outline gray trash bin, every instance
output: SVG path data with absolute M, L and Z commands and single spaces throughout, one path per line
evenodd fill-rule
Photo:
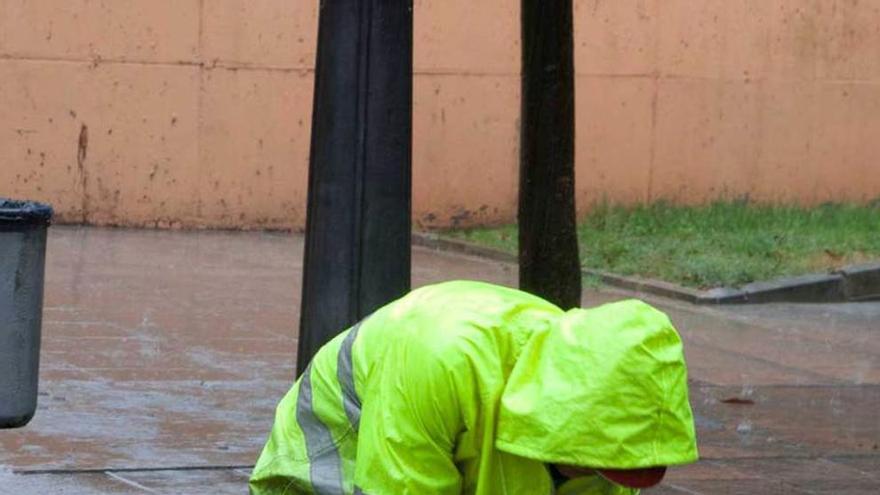
M 52 216 L 52 207 L 34 202 L 16 201 L 0 198 L 0 429 L 21 427 L 28 423 L 35 413 L 38 389 L 39 353 L 40 348 L 47 228 Z

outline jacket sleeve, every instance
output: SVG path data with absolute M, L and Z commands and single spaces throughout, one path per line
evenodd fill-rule
M 408 342 L 395 342 L 374 370 L 370 371 L 368 399 L 364 403 L 360 422 L 355 479 L 355 484 L 364 494 L 379 495 L 410 494 L 442 494 L 457 495 L 461 493 L 461 475 L 453 460 L 455 441 L 461 428 L 460 391 L 456 385 L 463 368 L 445 360 L 436 349 L 430 349 L 430 344 L 413 340 Z
M 614 484 L 597 475 L 582 477 L 573 479 L 563 484 L 556 493 L 556 495 L 639 495 L 639 490 L 622 487 Z

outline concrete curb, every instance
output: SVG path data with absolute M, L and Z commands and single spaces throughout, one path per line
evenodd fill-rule
M 812 274 L 751 283 L 739 288 L 717 288 L 706 290 L 697 290 L 658 280 L 624 276 L 597 270 L 583 269 L 584 275 L 595 277 L 608 285 L 698 304 L 746 304 L 780 302 L 810 303 L 880 301 L 880 263 L 847 266 L 840 270 L 825 274 Z M 415 232 L 412 237 L 414 245 L 480 257 L 504 263 L 517 263 L 517 257 L 512 254 L 462 241 L 446 238 L 434 233 Z

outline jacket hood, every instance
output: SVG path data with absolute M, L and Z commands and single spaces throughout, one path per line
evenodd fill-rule
M 573 309 L 561 316 L 557 327 L 536 331 L 524 345 L 504 389 L 498 418 L 496 447 L 500 450 L 539 461 L 587 467 L 624 469 L 685 464 L 696 461 L 698 457 L 693 417 L 688 399 L 687 372 L 680 337 L 666 315 L 641 301 L 629 300 L 590 309 Z

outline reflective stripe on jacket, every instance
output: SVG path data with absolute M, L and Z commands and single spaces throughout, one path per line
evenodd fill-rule
M 324 346 L 278 406 L 274 426 L 251 478 L 252 494 L 427 494 L 526 495 L 554 493 L 547 463 L 594 467 L 629 468 L 690 463 L 697 459 L 693 420 L 687 396 L 686 370 L 679 336 L 663 313 L 635 299 L 568 313 L 539 298 L 516 290 L 477 282 L 456 281 L 424 287 L 384 307 Z M 559 493 L 620 494 L 635 493 L 598 478 L 575 481 L 563 487 Z

